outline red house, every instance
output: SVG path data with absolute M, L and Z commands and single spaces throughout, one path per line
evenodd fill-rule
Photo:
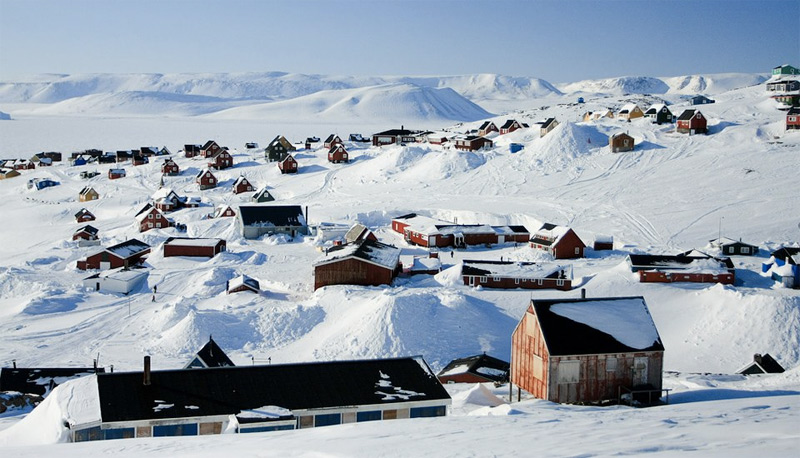
M 196 257 L 206 257 L 210 258 L 226 250 L 226 242 L 224 239 L 210 238 L 196 238 L 170 237 L 163 243 L 163 257 L 179 256 Z
M 330 285 L 388 285 L 403 270 L 400 261 L 401 249 L 383 243 L 365 239 L 354 243 L 336 246 L 329 249 L 324 257 L 314 264 L 314 289 Z
M 687 133 L 691 135 L 701 133 L 706 134 L 708 133 L 707 126 L 707 120 L 699 110 L 691 109 L 687 109 L 677 118 L 676 127 L 676 131 L 680 133 Z
M 638 391 L 634 398 L 645 403 L 658 401 L 661 395 L 664 346 L 643 297 L 620 297 L 614 298 L 571 299 L 534 299 L 512 333 L 511 383 L 527 391 L 537 398 L 559 403 L 597 403 L 609 400 L 617 400 L 621 394 Z
M 335 145 L 343 145 L 343 143 L 341 139 L 338 135 L 334 134 L 330 134 L 326 139 L 323 144 L 323 147 L 328 149 L 332 149 Z
M 236 213 L 230 205 L 221 205 L 217 207 L 215 212 L 212 217 L 214 218 L 225 217 L 235 217 Z
M 80 223 L 90 221 L 94 221 L 96 218 L 92 213 L 85 208 L 83 208 L 80 210 L 75 214 L 76 222 Z
M 495 124 L 491 121 L 486 121 L 481 124 L 478 130 L 478 136 L 485 136 L 493 132 L 499 132 L 499 130 Z
M 403 234 L 405 239 L 408 243 L 425 247 L 462 247 L 470 245 L 479 245 L 505 243 L 513 242 L 518 243 L 525 243 L 530 239 L 530 234 L 524 226 L 492 226 L 480 224 L 462 225 L 441 221 L 412 213 L 397 217 L 392 220 L 392 229 L 396 232 Z
M 81 270 L 94 269 L 106 270 L 115 268 L 126 267 L 130 267 L 143 262 L 145 255 L 149 254 L 151 247 L 147 244 L 136 239 L 131 239 L 103 250 L 86 258 L 77 262 L 77 268 Z
M 121 178 L 126 176 L 126 174 L 125 169 L 121 169 L 111 168 L 108 172 L 108 178 L 111 179 L 116 179 Z
M 341 143 L 333 145 L 330 149 L 328 153 L 328 158 L 329 162 L 334 163 L 339 163 L 343 162 L 346 163 L 349 161 L 349 157 L 348 153 L 345 148 Z
M 173 226 L 172 221 L 167 218 L 158 208 L 148 203 L 135 216 L 135 218 L 140 232 L 144 232 L 156 228 L 167 228 Z
M 533 236 L 530 241 L 530 246 L 535 249 L 543 250 L 549 253 L 556 259 L 571 259 L 583 257 L 584 253 L 585 245 L 582 241 L 571 228 L 545 223 Z
M 513 120 L 507 120 L 500 128 L 499 132 L 501 135 L 505 134 L 510 133 L 523 127 L 523 125 L 517 121 L 512 119 Z
M 195 181 L 199 186 L 201 190 L 210 189 L 216 187 L 218 183 L 216 178 L 207 168 L 199 173 L 196 177 Z
M 201 154 L 202 145 L 192 144 L 185 144 L 184 147 L 184 154 L 186 158 L 192 158 Z
M 246 192 L 251 192 L 255 189 L 243 175 L 240 175 L 234 183 L 232 187 L 233 194 L 238 194 Z
M 494 145 L 492 141 L 481 136 L 469 136 L 461 138 L 455 138 L 455 148 L 460 150 L 475 151 L 485 148 L 490 148 Z
M 227 282 L 226 293 L 228 294 L 240 292 L 252 292 L 260 295 L 260 285 L 258 281 L 246 275 L 241 275 L 232 279 Z
M 571 268 L 554 264 L 546 264 L 531 262 L 498 261 L 482 260 L 463 260 L 461 273 L 464 285 L 504 289 L 555 289 L 565 291 L 571 290 Z
M 161 167 L 161 173 L 165 175 L 172 176 L 178 175 L 180 173 L 180 169 L 176 162 L 170 158 L 166 158 L 163 163 Z
M 218 152 L 223 149 L 223 148 L 218 145 L 215 141 L 209 139 L 200 149 L 200 155 L 204 158 L 210 158 Z
M 662 283 L 682 282 L 735 284 L 735 266 L 729 257 L 718 258 L 696 251 L 686 253 L 675 255 L 639 255 L 633 254 L 628 256 L 627 260 L 632 272 L 639 274 L 639 281 L 643 283 L 655 282 Z
M 98 229 L 90 225 L 85 225 L 77 230 L 72 236 L 73 241 L 79 240 L 90 241 L 95 241 L 99 239 L 98 234 Z
M 786 118 L 786 130 L 796 130 L 800 129 L 800 108 L 792 108 L 787 111 Z
M 231 154 L 225 149 L 220 149 L 209 158 L 211 159 L 207 162 L 208 167 L 220 170 L 232 167 L 233 165 L 233 160 Z
M 297 173 L 298 169 L 298 164 L 292 155 L 287 155 L 286 158 L 278 163 L 278 167 L 282 174 L 290 173 Z

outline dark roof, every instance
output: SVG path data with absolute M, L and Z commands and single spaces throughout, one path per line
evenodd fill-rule
M 510 128 L 515 122 L 516 124 L 516 120 L 512 119 L 508 119 L 501 127 L 501 129 L 505 129 Z
M 786 112 L 787 116 L 800 115 L 800 108 L 796 107 L 792 107 Z
M 541 230 L 545 230 L 550 231 L 557 227 L 558 227 L 558 225 L 550 223 L 545 223 L 538 229 Z
M 694 109 L 685 109 L 678 118 L 678 120 L 690 120 L 694 115 L 696 110 Z
M 410 135 L 416 134 L 420 131 L 414 131 L 410 130 L 404 129 L 392 129 L 374 134 L 374 136 L 381 135 L 397 136 Z
M 510 367 L 508 362 L 490 356 L 483 354 L 453 360 L 436 375 L 440 377 L 461 366 L 468 366 L 465 372 L 499 382 L 504 382 L 508 380 Z
M 185 144 L 184 147 L 184 151 L 187 152 L 199 152 L 201 148 L 201 146 L 196 144 Z
M 422 358 L 418 356 L 407 358 L 305 363 L 278 365 L 223 367 L 200 370 L 151 371 L 151 385 L 143 385 L 143 372 L 113 373 L 99 375 L 97 380 L 102 422 L 127 421 L 236 414 L 245 409 L 254 409 L 269 405 L 293 410 L 366 405 L 389 405 L 407 401 L 442 400 L 449 404 L 449 396 Z
M 528 229 L 524 226 L 520 225 L 511 225 L 507 227 L 516 233 L 529 233 Z
M 674 255 L 666 255 L 632 254 L 628 256 L 631 267 L 649 267 L 665 269 L 666 268 L 682 268 L 679 266 L 687 266 L 695 261 L 703 259 L 713 259 L 719 262 L 720 266 L 730 270 L 734 269 L 734 265 L 730 258 L 726 257 L 720 258 L 716 258 L 708 255 L 704 256 L 688 256 L 684 254 Z
M 86 214 L 93 215 L 88 209 L 84 208 L 80 209 L 75 215 L 76 218 Z
M 196 353 L 196 357 L 202 360 L 207 368 L 235 366 L 235 365 L 213 339 L 209 336 L 209 341 Z
M 540 278 L 561 278 L 560 275 L 564 270 L 561 266 L 553 265 L 551 269 L 541 263 L 533 262 L 509 261 L 479 260 L 462 260 L 461 275 L 478 276 L 515 277 L 527 277 L 532 273 L 545 274 Z M 502 267 L 517 267 L 516 271 L 510 272 Z M 552 273 L 547 271 L 552 269 Z
M 784 261 L 789 260 L 790 264 L 793 264 L 792 257 L 795 255 L 800 254 L 800 247 L 783 247 L 771 253 L 771 256 L 777 259 L 780 259 Z
M 244 226 L 274 225 L 275 226 L 297 226 L 306 227 L 306 223 L 301 206 L 297 205 L 241 205 L 238 214 L 241 219 Z
M 391 245 L 365 238 L 354 242 L 336 246 L 329 248 L 326 253 L 326 257 L 317 262 L 316 265 L 325 264 L 336 260 L 354 257 L 380 265 L 391 270 L 395 269 L 399 261 L 401 250 Z
M 655 327 L 643 297 L 619 297 L 615 298 L 566 299 L 533 299 L 531 304 L 538 319 L 544 339 L 550 355 L 556 356 L 640 352 L 641 351 L 665 351 L 656 329 L 654 334 L 656 338 L 650 345 L 643 348 L 633 348 L 621 342 L 613 336 L 601 330 L 558 314 L 551 311 L 552 307 L 561 304 L 585 304 L 598 303 L 602 300 L 603 307 L 587 307 L 587 313 L 596 316 L 608 311 L 608 316 L 600 318 L 612 320 L 617 319 L 619 315 L 614 313 L 613 303 L 623 304 L 623 302 L 635 305 L 627 311 L 635 311 L 637 316 L 631 316 L 630 326 L 641 326 L 642 322 L 649 321 L 655 331 Z M 615 328 L 624 333 L 624 323 L 617 323 Z
M 140 253 L 151 248 L 149 245 L 136 239 L 131 239 L 110 247 L 105 250 L 121 257 L 124 259 L 136 254 Z
M 146 204 L 145 204 L 141 210 L 134 215 L 137 216 L 138 216 L 149 211 L 151 209 L 155 208 L 152 204 L 148 203 Z
M 541 128 L 547 128 L 557 120 L 554 118 L 547 118 L 542 124 Z
M 758 354 L 754 354 L 754 361 L 742 368 L 737 373 L 746 375 L 750 375 L 768 373 L 783 373 L 785 370 L 771 355 L 767 354 L 762 355 Z
M 202 147 L 201 149 L 205 150 L 209 149 L 212 145 L 216 144 L 216 142 L 212 140 L 208 140 Z M 218 144 L 217 146 L 219 146 Z
M 71 379 L 104 372 L 104 368 L 91 368 L 2 368 L 0 371 L 0 391 L 17 391 L 23 393 L 30 393 L 40 395 L 44 395 L 48 394 L 50 390 L 59 384 Z
M 335 140 L 338 136 L 339 135 L 334 134 L 330 134 L 326 139 L 324 142 L 325 143 L 329 143 Z
M 98 233 L 98 229 L 90 225 L 85 225 L 75 231 L 75 234 L 83 232 L 86 232 L 92 235 L 96 235 Z

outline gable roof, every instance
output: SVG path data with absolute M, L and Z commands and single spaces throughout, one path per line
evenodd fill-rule
M 200 179 L 201 177 L 207 173 L 213 177 L 214 177 L 213 173 L 207 168 L 202 170 L 196 175 L 196 179 Z
M 192 365 L 196 358 L 201 361 L 205 368 L 222 367 L 233 367 L 235 365 L 213 339 L 209 335 L 209 341 L 196 353 L 194 358 L 184 367 L 184 369 L 193 368 L 198 368 L 198 366 Z
M 345 235 L 345 242 L 350 243 L 354 242 L 368 236 L 371 231 L 365 226 L 361 224 L 357 223 L 350 228 Z
M 754 360 L 735 372 L 738 374 L 749 375 L 771 373 L 782 373 L 786 371 L 771 355 L 767 354 L 762 355 L 758 354 L 754 354 Z
M 45 396 L 56 386 L 69 380 L 98 373 L 104 373 L 105 371 L 103 367 L 96 368 L 92 367 L 86 368 L 48 368 L 4 368 L 0 369 L 0 391 L 16 391 L 22 393 L 30 393 Z
M 533 236 L 530 241 L 537 244 L 547 246 L 556 245 L 565 235 L 571 231 L 571 228 L 565 226 L 561 226 L 550 223 L 544 223 L 538 231 Z
M 665 270 L 685 270 L 692 269 L 700 271 L 717 271 L 724 270 L 731 271 L 735 268 L 731 259 L 726 257 L 720 258 L 716 258 L 701 252 L 694 250 L 688 252 L 676 255 L 662 255 L 634 254 L 628 255 L 628 262 L 634 270 L 647 268 Z
M 548 118 L 541 124 L 541 128 L 546 129 L 550 127 L 551 125 L 556 124 L 557 124 L 557 122 L 555 118 Z
M 654 104 L 649 107 L 645 112 L 646 115 L 655 114 L 659 112 L 664 108 L 666 108 L 668 112 L 672 113 L 671 112 L 667 106 L 667 105 L 662 103 L 660 104 Z
M 709 241 L 709 245 L 714 246 L 720 247 L 735 246 L 744 246 L 752 248 L 758 248 L 757 246 L 743 242 L 739 240 L 732 239 L 724 236 L 719 238 L 713 239 Z
M 292 410 L 315 409 L 369 405 L 390 405 L 410 401 L 442 401 L 442 405 L 450 404 L 450 398 L 421 356 L 404 358 L 284 364 L 211 368 L 203 370 L 185 370 L 151 371 L 151 385 L 143 385 L 143 372 L 114 373 L 98 375 L 97 382 L 102 422 L 113 422 L 236 414 L 241 411 L 270 405 Z
M 341 143 L 341 138 L 336 134 L 330 134 L 326 139 L 324 142 L 325 143 L 330 143 L 337 139 L 338 138 Z
M 510 363 L 490 356 L 483 353 L 483 354 L 466 357 L 453 360 L 436 375 L 442 377 L 468 373 L 494 381 L 499 382 L 504 382 L 508 380 L 510 368 Z
M 771 253 L 771 257 L 785 261 L 791 264 L 795 264 L 794 256 L 800 254 L 800 247 L 783 247 Z
M 246 275 L 242 274 L 228 281 L 227 291 L 231 291 L 231 290 L 241 286 L 245 286 L 255 291 L 260 291 L 260 285 L 258 281 Z
M 201 148 L 202 150 L 206 150 L 213 146 L 213 145 L 217 143 L 213 140 L 208 140 Z M 219 146 L 218 144 L 217 146 Z
M 153 210 L 158 213 L 162 215 L 162 218 L 166 219 L 166 217 L 160 210 L 148 202 L 135 216 L 136 222 L 142 222 Z
M 501 129 L 507 129 L 513 126 L 515 123 L 519 125 L 519 123 L 514 119 L 508 119 L 501 127 Z
M 409 130 L 402 128 L 400 129 L 392 129 L 377 133 L 372 135 L 377 136 L 381 135 L 392 136 L 396 136 L 413 135 L 418 133 L 421 131 L 413 130 Z
M 305 227 L 307 224 L 301 206 L 297 205 L 240 205 L 238 214 L 244 226 L 296 226 Z
M 702 118 L 703 114 L 698 110 L 692 109 L 685 109 L 678 118 L 678 120 L 689 120 L 693 118 L 695 114 L 696 113 L 701 115 Z
M 555 356 L 621 353 L 644 351 L 664 351 L 664 347 L 643 297 L 620 297 L 614 298 L 568 299 L 535 299 L 530 302 L 538 321 L 545 343 L 550 355 Z
M 234 188 L 240 185 L 241 184 L 251 185 L 252 186 L 248 180 L 242 175 L 240 175 L 235 181 L 232 186 Z
M 150 249 L 150 245 L 147 244 L 136 239 L 131 239 L 112 246 L 103 250 L 108 252 L 124 259 Z
M 391 245 L 386 244 L 367 239 L 363 239 L 355 242 L 329 248 L 325 257 L 319 259 L 314 265 L 316 266 L 323 265 L 343 260 L 347 258 L 357 258 L 383 267 L 391 270 L 395 269 L 400 259 L 401 250 Z
M 567 268 L 558 264 L 529 262 L 507 261 L 475 260 L 462 260 L 461 275 L 480 276 L 485 276 L 509 278 L 541 279 L 545 278 L 567 278 Z
M 89 215 L 94 216 L 89 210 L 85 208 L 81 208 L 74 216 L 77 218 L 82 216 L 85 215 Z
M 99 231 L 98 229 L 90 225 L 85 225 L 76 230 L 74 234 L 78 234 L 82 232 L 85 232 L 91 235 L 97 235 Z
M 637 104 L 633 103 L 629 103 L 627 104 L 626 104 L 620 108 L 619 113 L 630 113 L 636 109 L 639 108 Z

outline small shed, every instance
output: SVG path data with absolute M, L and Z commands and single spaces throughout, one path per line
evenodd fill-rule
M 206 257 L 210 258 L 226 250 L 226 240 L 217 238 L 200 238 L 178 237 L 170 237 L 163 243 L 163 257 L 179 256 L 194 257 Z
M 314 265 L 314 289 L 331 285 L 389 285 L 402 270 L 400 262 L 401 249 L 382 243 L 366 239 L 357 242 L 332 247 L 326 252 L 324 257 L 318 260 Z
M 699 110 L 691 109 L 685 109 L 677 119 L 676 127 L 676 131 L 680 133 L 687 133 L 691 135 L 696 134 L 708 134 L 707 121 L 703 114 Z
M 594 240 L 593 249 L 596 251 L 613 250 L 614 246 L 614 240 L 612 235 L 608 235 L 596 234 Z
M 260 295 L 260 286 L 259 281 L 243 274 L 228 281 L 226 285 L 226 290 L 227 294 L 249 291 Z
M 497 384 L 502 384 L 508 382 L 510 370 L 510 364 L 507 362 L 483 353 L 483 354 L 466 357 L 452 360 L 436 375 L 441 383 L 482 383 L 491 382 Z
M 609 139 L 609 147 L 613 153 L 633 151 L 635 143 L 634 139 L 629 135 L 625 133 L 618 133 L 610 136 Z
M 249 181 L 242 175 L 240 175 L 233 184 L 232 191 L 234 194 L 238 194 L 246 192 L 251 192 L 255 189 Z
M 90 221 L 94 221 L 96 218 L 87 208 L 82 208 L 75 214 L 76 222 L 80 223 Z
M 145 283 L 148 275 L 147 269 L 139 268 L 134 268 L 128 269 L 127 268 L 111 270 L 103 271 L 86 278 L 83 281 L 83 285 L 96 291 L 128 294 Z
M 125 169 L 119 168 L 112 168 L 108 170 L 108 178 L 112 180 L 122 178 L 126 176 L 126 172 Z
M 345 243 L 351 243 L 366 239 L 377 241 L 379 241 L 372 231 L 365 226 L 357 223 L 350 228 L 344 235 Z
M 283 160 L 278 163 L 278 167 L 282 174 L 293 173 L 298 173 L 298 164 L 294 157 L 289 153 Z
M 215 212 L 212 217 L 214 218 L 227 217 L 236 217 L 236 211 L 229 205 L 224 204 L 216 207 Z
M 95 200 L 99 199 L 99 193 L 92 187 L 84 187 L 79 194 L 79 201 L 83 202 Z

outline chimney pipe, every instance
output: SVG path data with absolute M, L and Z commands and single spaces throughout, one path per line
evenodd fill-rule
M 585 288 L 581 288 L 581 299 L 585 299 L 586 297 L 586 292 Z
M 94 372 L 98 372 L 97 371 L 98 364 L 97 359 L 93 359 L 93 364 Z
M 755 354 L 754 355 L 754 362 L 761 364 L 762 362 L 762 355 L 758 353 L 757 353 Z
M 151 385 L 151 371 L 150 356 L 146 356 L 145 355 L 144 360 L 143 384 L 143 385 L 147 386 Z
M 16 364 L 16 360 L 14 358 L 12 361 L 13 368 L 15 369 L 17 368 Z
M 308 215 L 308 207 L 306 204 L 305 209 L 305 222 L 307 226 L 309 224 Z

